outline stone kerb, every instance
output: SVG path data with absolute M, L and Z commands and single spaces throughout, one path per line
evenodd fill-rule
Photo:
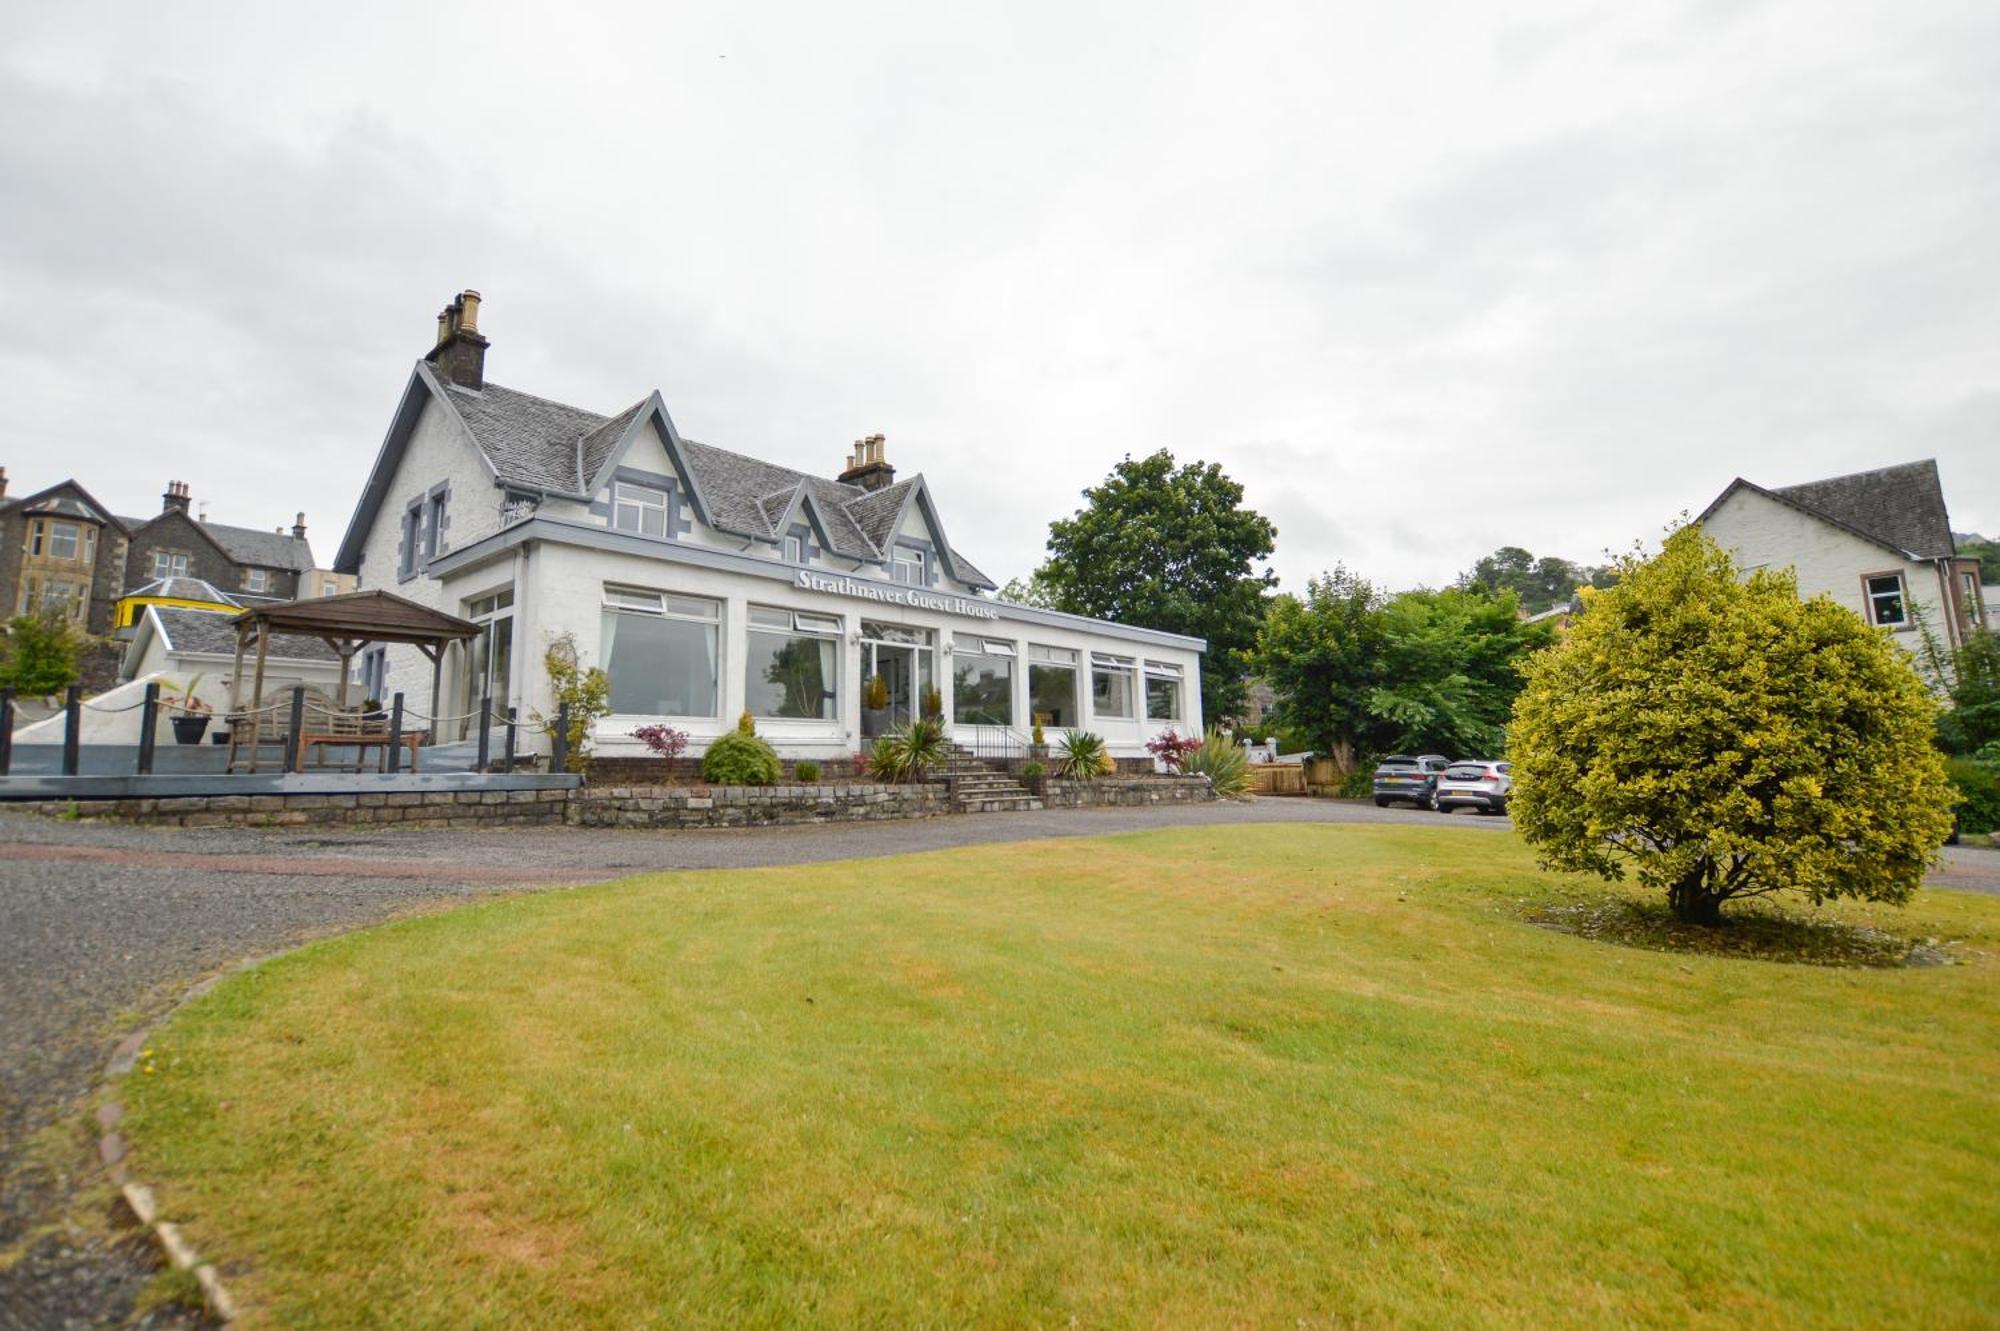
M 942 784 L 823 783 L 810 785 L 742 786 L 590 786 L 574 792 L 567 807 L 567 821 L 575 826 L 688 828 L 923 818 L 950 812 L 947 790 Z

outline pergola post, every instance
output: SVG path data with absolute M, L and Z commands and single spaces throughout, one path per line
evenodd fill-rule
M 240 691 L 245 643 L 250 626 L 246 623 L 238 623 L 237 628 L 237 639 L 232 672 L 229 709 L 232 714 L 241 710 L 240 699 Z

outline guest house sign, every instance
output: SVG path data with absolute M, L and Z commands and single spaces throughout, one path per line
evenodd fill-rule
M 931 592 L 926 589 L 799 570 L 794 584 L 797 589 L 860 598 L 891 605 L 942 612 L 990 620 L 999 619 L 998 610 L 990 604 L 961 596 Z

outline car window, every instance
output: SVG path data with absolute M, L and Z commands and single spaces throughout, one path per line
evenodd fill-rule
M 1484 767 L 1477 765 L 1455 765 L 1447 770 L 1446 775 L 1453 780 L 1482 780 L 1488 775 Z

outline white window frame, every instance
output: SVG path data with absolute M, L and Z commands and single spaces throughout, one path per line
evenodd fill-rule
M 928 554 L 923 550 L 896 544 L 891 551 L 891 580 L 902 585 L 921 587 L 928 586 Z M 907 575 L 913 571 L 914 577 Z
M 448 496 L 443 490 L 426 495 L 423 510 L 423 535 L 424 557 L 427 562 L 443 554 L 446 548 L 442 534 L 448 509 Z
M 634 482 L 614 481 L 612 488 L 612 529 L 655 539 L 667 539 L 671 527 L 672 499 L 671 490 Z M 658 530 L 648 529 L 655 524 Z M 631 525 L 627 524 L 628 513 Z
M 1187 710 L 1184 672 L 1180 666 L 1173 663 L 1145 660 L 1141 692 L 1145 695 L 1143 702 L 1147 721 L 1183 721 Z M 1161 717 L 1152 717 L 1149 687 L 1151 681 L 1156 679 L 1168 681 L 1174 685 L 1174 695 L 1176 702 L 1172 715 Z
M 1142 719 L 1143 707 L 1142 689 L 1137 659 L 1130 657 L 1092 651 L 1090 663 L 1091 680 L 1089 693 L 1091 717 L 1122 721 L 1134 721 Z M 1098 711 L 1094 676 L 1101 671 L 1123 673 L 1127 682 L 1126 694 L 1130 709 L 1124 713 Z
M 258 567 L 252 567 L 245 570 L 244 589 L 252 593 L 268 593 L 270 589 L 270 570 Z
M 804 544 L 801 538 L 795 535 L 788 535 L 783 538 L 782 547 L 782 556 L 785 562 L 796 564 L 801 564 L 805 563 Z
M 1862 574 L 1863 591 L 1867 607 L 1867 621 L 1874 626 L 1901 630 L 1911 625 L 1910 606 L 1906 583 L 1900 570 Z M 1891 600 L 1897 603 L 1899 618 L 1890 621 L 1882 617 L 1882 603 Z M 1893 579 L 1895 585 L 1893 590 L 1877 590 L 1875 583 Z
M 153 576 L 156 580 L 187 577 L 189 569 L 189 557 L 186 553 L 162 550 L 155 550 L 153 558 Z
M 80 558 L 84 543 L 80 523 L 50 520 L 47 524 L 47 558 L 74 562 Z M 67 537 L 68 550 L 65 554 L 58 549 L 63 536 Z
M 712 625 L 715 630 L 715 710 L 708 714 L 689 713 L 685 718 L 690 720 L 717 720 L 726 706 L 728 691 L 726 686 L 730 671 L 729 634 L 723 611 L 723 601 L 719 598 L 607 583 L 602 586 L 602 610 Z M 610 667 L 608 655 L 601 661 L 607 672 Z

